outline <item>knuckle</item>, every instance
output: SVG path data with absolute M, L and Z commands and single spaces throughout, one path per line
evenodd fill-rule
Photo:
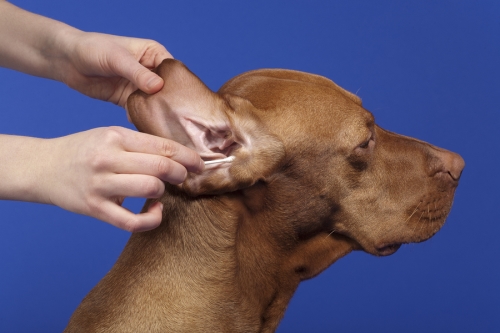
M 161 140 L 161 142 L 159 144 L 159 150 L 162 156 L 170 157 L 172 156 L 176 153 L 178 149 L 176 145 L 172 141 L 168 140 Z
M 108 169 L 110 165 L 112 165 L 113 161 L 113 157 L 106 153 L 101 151 L 96 151 L 90 158 L 90 165 L 93 170 L 100 171 Z
M 86 154 L 87 161 L 94 170 L 101 170 L 109 168 L 114 162 L 115 158 L 114 152 L 116 152 L 116 147 L 122 146 L 124 139 L 124 134 L 119 127 L 109 127 L 103 129 L 94 148 Z
M 159 158 L 157 162 L 156 169 L 156 170 L 158 172 L 158 176 L 162 179 L 164 179 L 169 176 L 168 175 L 172 173 L 173 165 L 172 167 L 172 162 L 167 158 Z
M 159 43 L 152 39 L 144 39 L 144 43 L 146 44 L 150 44 L 147 46 L 155 46 Z
M 104 129 L 103 133 L 103 137 L 102 140 L 104 144 L 111 145 L 117 145 L 122 143 L 124 138 L 124 135 L 119 127 L 113 126 Z

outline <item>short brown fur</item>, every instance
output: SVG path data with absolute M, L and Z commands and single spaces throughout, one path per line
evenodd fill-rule
M 337 260 L 355 249 L 378 255 L 393 254 L 401 244 L 426 240 L 439 230 L 451 208 L 453 196 L 464 164 L 460 156 L 417 140 L 388 132 L 375 125 L 373 116 L 361 106 L 360 99 L 322 76 L 287 70 L 257 70 L 240 75 L 226 83 L 218 93 L 211 92 L 179 61 L 167 60 L 156 70 L 166 81 L 164 90 L 152 96 L 137 92 L 130 97 L 128 106 L 134 124 L 142 131 L 174 139 L 196 150 L 206 159 L 235 156 L 234 163 L 209 168 L 201 175 L 190 174 L 185 183 L 179 186 L 168 185 L 161 201 L 164 205 L 162 224 L 156 230 L 133 234 L 114 267 L 87 296 L 75 312 L 64 332 L 274 332 L 288 304 L 300 281 L 315 276 Z M 198 142 L 196 138 L 201 134 L 206 140 Z

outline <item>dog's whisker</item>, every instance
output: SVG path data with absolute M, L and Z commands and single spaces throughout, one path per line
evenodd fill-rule
M 334 228 L 325 238 L 325 239 L 331 236 L 336 230 Z
M 424 223 L 422 223 L 420 224 L 421 221 L 423 214 L 424 216 L 425 211 L 422 211 L 422 212 L 417 223 L 417 226 L 419 223 L 420 225 L 420 228 L 418 232 L 420 234 L 424 227 Z
M 326 242 L 324 243 L 327 244 L 329 246 L 331 246 L 331 243 L 328 243 L 327 240 L 335 231 L 336 233 L 336 231 L 334 228 L 328 235 L 322 238 L 322 242 Z
M 421 200 L 419 203 L 415 208 L 411 215 L 406 219 L 404 223 L 408 222 L 418 209 L 418 208 L 422 202 Z
M 418 205 L 417 205 L 412 213 L 405 222 L 405 224 L 410 220 L 413 215 L 417 212 L 419 207 L 422 203 L 422 201 L 420 201 Z M 417 231 L 418 223 L 415 223 L 413 227 L 412 228 L 413 233 L 416 233 Z

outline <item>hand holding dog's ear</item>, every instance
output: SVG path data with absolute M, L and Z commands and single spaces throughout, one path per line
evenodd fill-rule
M 160 44 L 152 40 L 84 32 L 61 22 L 25 11 L 5 1 L 0 1 L 0 37 L 2 44 L 0 51 L 0 66 L 17 70 L 30 74 L 63 82 L 72 88 L 90 97 L 112 102 L 124 107 L 128 96 L 138 88 L 150 94 L 158 91 L 163 85 L 162 79 L 150 71 L 159 65 L 163 59 L 172 58 L 171 54 Z
M 66 61 L 59 66 L 59 78 L 70 87 L 91 97 L 111 102 L 120 106 L 125 107 L 128 96 L 137 89 L 141 90 L 149 94 L 159 91 L 163 85 L 163 80 L 151 70 L 160 64 L 162 60 L 173 57 L 162 45 L 152 40 L 132 38 L 96 33 L 79 32 L 71 34 L 66 43 L 67 54 Z

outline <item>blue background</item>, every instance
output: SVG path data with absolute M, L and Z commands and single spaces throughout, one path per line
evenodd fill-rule
M 378 258 L 359 252 L 348 255 L 314 279 L 301 283 L 277 332 L 500 332 L 500 282 L 499 155 L 500 1 L 137 1 L 115 1 L 19 0 L 12 2 L 24 8 L 65 22 L 83 30 L 156 39 L 215 90 L 232 77 L 247 70 L 268 67 L 290 68 L 324 75 L 362 98 L 365 107 L 374 113 L 379 125 L 392 131 L 416 137 L 462 154 L 466 166 L 448 222 L 437 235 L 425 243 L 403 246 L 394 256 Z M 55 207 L 36 204 L 3 201 L 0 205 L 0 332 L 61 332 L 72 312 L 84 296 L 112 266 L 130 234 L 91 218 L 70 213 Z M 59 83 L 0 68 L 0 133 L 47 137 L 56 137 L 100 126 L 117 125 L 129 127 L 124 111 L 114 105 L 85 97 Z M 138 212 L 143 200 L 126 200 L 127 206 Z

